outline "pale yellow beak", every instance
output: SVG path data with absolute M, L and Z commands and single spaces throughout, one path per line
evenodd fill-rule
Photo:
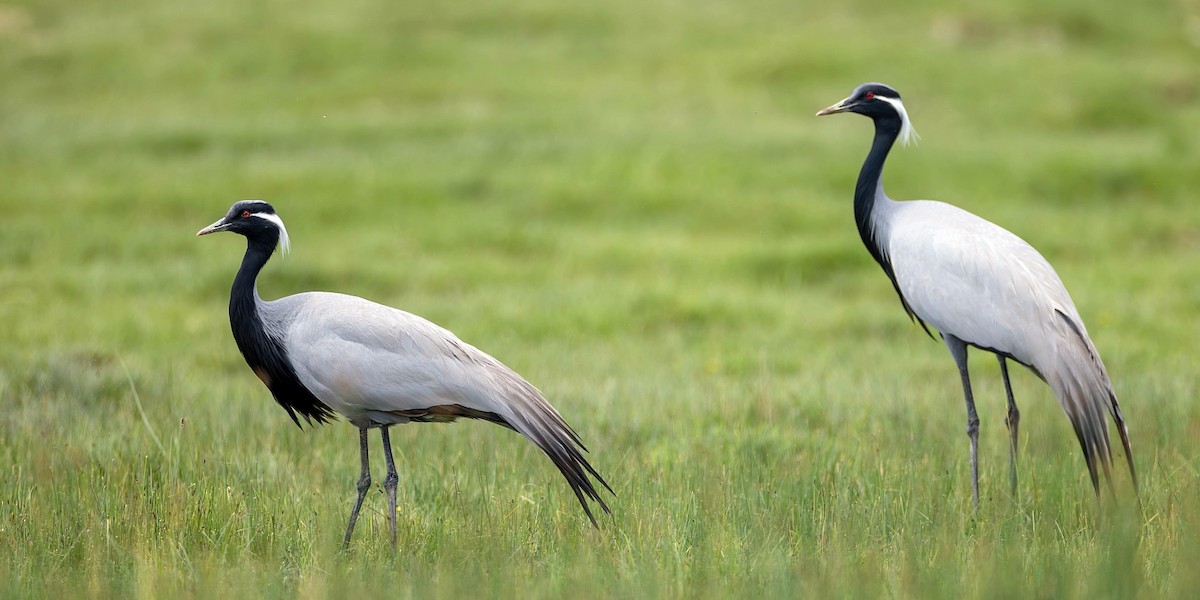
M 849 97 L 839 102 L 817 112 L 815 116 L 821 116 L 840 113 L 846 111 L 849 107 Z
M 224 218 L 200 230 L 196 234 L 196 236 L 201 236 L 225 230 L 229 226 L 224 222 Z

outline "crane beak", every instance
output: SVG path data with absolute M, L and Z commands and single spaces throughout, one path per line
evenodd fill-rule
M 228 224 L 222 219 L 200 230 L 196 234 L 196 236 L 201 236 L 217 232 L 223 231 L 228 228 Z
M 850 98 L 846 98 L 833 105 L 821 110 L 816 113 L 816 116 L 822 116 L 844 112 L 850 108 Z

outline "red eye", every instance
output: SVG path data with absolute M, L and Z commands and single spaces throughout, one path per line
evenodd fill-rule
M 873 99 L 876 95 L 872 92 L 867 92 L 865 96 L 866 99 L 869 100 Z
M 241 213 L 241 217 L 243 218 L 247 218 L 251 216 L 251 212 L 247 210 L 246 210 Z

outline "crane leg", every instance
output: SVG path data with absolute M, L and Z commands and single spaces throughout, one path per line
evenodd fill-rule
M 974 507 L 977 512 L 979 505 L 978 450 L 978 438 L 979 420 L 974 403 L 967 363 L 967 346 L 963 341 L 949 334 L 943 334 L 946 343 L 958 367 L 964 391 L 967 414 L 967 433 L 970 440 L 970 448 L 972 487 Z
M 999 360 L 1001 372 L 1007 396 L 1008 410 L 1005 422 L 1010 434 L 1010 489 L 1015 499 L 1017 492 L 1018 436 L 1020 416 L 1012 391 L 1005 356 L 997 355 Z
M 397 493 L 398 475 L 395 467 L 388 429 L 386 426 L 381 428 L 381 433 L 387 470 L 384 486 L 388 499 L 388 513 L 392 548 L 395 548 L 397 539 Z
M 343 542 L 343 548 L 348 546 L 366 494 L 370 487 L 371 481 L 369 463 L 367 428 L 360 427 L 360 444 L 361 474 L 356 486 L 358 494 L 350 516 L 348 525 Z

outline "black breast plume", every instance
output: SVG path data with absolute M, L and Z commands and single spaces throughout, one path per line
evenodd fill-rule
M 298 415 L 303 416 L 306 422 L 325 423 L 334 418 L 334 412 L 299 381 L 279 333 L 270 331 L 264 326 L 255 289 L 255 281 L 258 273 L 269 258 L 276 243 L 250 239 L 245 257 L 233 284 L 229 308 L 230 321 L 234 338 L 247 363 L 297 425 L 302 427 Z

